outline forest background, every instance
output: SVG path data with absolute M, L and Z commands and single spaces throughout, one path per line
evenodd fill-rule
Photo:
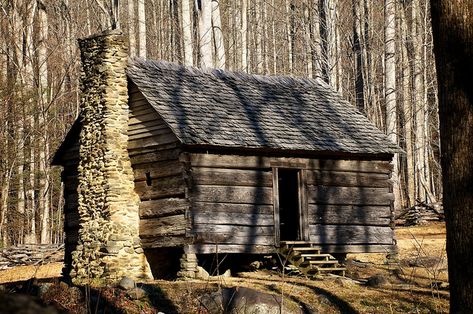
M 117 26 L 129 37 L 129 55 L 164 60 L 202 67 L 211 67 L 269 75 L 288 75 L 324 80 L 362 112 L 404 150 L 395 158 L 393 177 L 397 211 L 419 204 L 434 204 L 442 201 L 437 87 L 432 38 L 429 1 L 421 0 L 124 0 L 0 0 L 0 244 L 4 246 L 23 243 L 61 243 L 63 239 L 63 189 L 58 168 L 49 166 L 52 156 L 78 114 L 80 63 L 77 39 Z

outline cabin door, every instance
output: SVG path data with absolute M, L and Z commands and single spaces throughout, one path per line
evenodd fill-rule
M 308 236 L 306 231 L 307 222 L 304 213 L 304 195 L 305 191 L 303 181 L 302 170 L 298 169 L 284 168 L 278 168 L 276 169 L 277 185 L 277 193 L 275 193 L 277 209 L 275 207 L 275 214 L 279 216 L 279 226 L 274 227 L 279 230 L 279 238 L 275 241 L 301 241 L 308 240 Z

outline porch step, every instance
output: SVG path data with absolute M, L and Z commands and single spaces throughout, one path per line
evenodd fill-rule
M 330 254 L 312 254 L 308 253 L 306 254 L 300 254 L 301 257 L 308 258 L 317 258 L 326 257 L 330 259 L 334 259 L 334 257 Z
M 338 260 L 337 260 L 330 254 L 325 253 L 323 254 L 319 253 L 321 248 L 314 243 L 302 241 L 285 241 L 281 243 L 281 247 L 278 253 L 285 258 L 281 259 L 285 262 L 284 268 L 292 273 L 298 273 L 306 276 L 311 277 L 321 273 L 340 273 L 344 276 L 346 268 L 340 265 Z
M 309 251 L 320 252 L 320 248 L 306 247 L 293 247 L 292 250 L 297 251 Z

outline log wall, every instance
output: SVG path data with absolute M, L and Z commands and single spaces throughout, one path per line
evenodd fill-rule
M 391 166 L 388 161 L 334 160 L 299 158 L 263 157 L 205 154 L 194 153 L 187 156 L 189 166 L 191 211 L 190 216 L 191 227 L 186 234 L 195 240 L 189 250 L 198 253 L 210 253 L 218 250 L 223 253 L 251 252 L 258 253 L 271 253 L 277 241 L 275 227 L 279 220 L 274 214 L 272 175 L 272 168 L 285 168 L 292 166 L 303 170 L 305 180 L 307 223 L 309 240 L 323 247 L 324 251 L 337 252 L 382 252 L 392 250 L 393 238 L 393 218 L 392 203 L 393 197 L 390 178 Z
M 62 180 L 64 183 L 64 195 L 65 201 L 63 209 L 65 219 L 64 223 L 65 241 L 64 251 L 65 249 L 64 262 L 65 267 L 63 273 L 67 275 L 69 274 L 72 267 L 72 252 L 75 250 L 78 243 L 79 231 L 78 195 L 77 188 L 79 183 L 78 180 L 78 172 L 77 168 L 79 163 L 79 144 L 78 139 L 66 149 L 62 158 L 63 165 L 64 167 L 62 173 Z
M 271 168 L 259 165 L 257 161 L 251 164 L 246 163 L 247 159 L 234 156 L 225 156 L 221 158 L 211 155 L 190 154 L 188 157 L 189 167 L 191 211 L 189 215 L 191 227 L 187 232 L 188 236 L 193 238 L 193 245 L 188 249 L 196 253 L 212 253 L 216 252 L 229 253 L 270 253 L 274 251 L 275 238 L 274 233 L 274 222 L 272 192 L 272 177 Z
M 128 130 L 129 140 L 128 148 L 135 177 L 135 190 L 139 195 L 141 202 L 139 209 L 140 219 L 140 237 L 143 248 L 171 247 L 180 246 L 186 243 L 185 230 L 187 225 L 186 214 L 189 204 L 186 198 L 185 164 L 179 160 L 181 151 L 178 140 L 163 120 L 150 105 L 133 83 L 129 88 L 130 100 L 130 117 Z
M 393 197 L 390 178 L 391 174 L 391 164 L 386 161 L 353 161 L 347 162 L 321 164 L 317 167 L 307 169 L 307 185 L 310 241 L 322 244 L 325 250 L 331 252 L 358 252 L 362 251 L 379 252 L 390 251 L 393 241 L 394 232 L 392 203 Z

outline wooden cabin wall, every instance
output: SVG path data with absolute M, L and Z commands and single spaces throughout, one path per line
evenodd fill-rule
M 146 100 L 134 84 L 130 84 L 129 91 L 130 116 L 128 129 L 129 141 L 128 147 L 135 178 L 135 189 L 141 200 L 139 211 L 140 215 L 140 235 L 143 248 L 175 247 L 186 243 L 185 230 L 187 223 L 185 215 L 189 207 L 186 197 L 186 189 L 184 165 L 179 159 L 181 151 L 178 140 L 169 128 Z
M 199 253 L 213 253 L 217 251 L 223 253 L 274 253 L 274 221 L 272 199 L 272 177 L 271 168 L 266 165 L 260 164 L 257 157 L 250 163 L 244 162 L 249 158 L 254 157 L 241 158 L 237 156 L 224 156 L 201 154 L 189 154 L 188 159 L 191 170 L 189 174 L 190 180 L 190 193 L 191 204 L 190 219 L 192 226 L 186 233 L 195 240 L 190 250 Z
M 192 153 L 187 156 L 191 170 L 191 207 L 190 216 L 192 227 L 187 233 L 195 239 L 192 250 L 198 253 L 214 253 L 217 249 L 223 253 L 241 253 L 246 252 L 269 253 L 274 251 L 275 239 L 275 221 L 273 203 L 272 168 L 286 168 L 290 165 L 304 171 L 308 213 L 309 240 L 318 244 L 330 252 L 382 251 L 392 248 L 393 231 L 392 196 L 390 177 L 392 167 L 388 161 L 331 160 L 319 159 L 243 156 Z
M 315 163 L 306 171 L 310 241 L 321 244 L 324 251 L 335 253 L 358 252 L 388 252 L 392 249 L 394 232 L 394 220 L 392 204 L 393 199 L 392 186 L 390 179 L 392 165 L 386 161 L 374 161 L 340 160 Z
M 79 153 L 79 143 L 77 139 L 64 153 L 61 160 L 63 167 L 62 176 L 62 180 L 64 183 L 64 197 L 65 201 L 63 210 L 65 219 L 64 225 L 65 237 L 65 258 L 64 263 L 65 265 L 64 274 L 68 274 L 72 267 L 72 252 L 75 250 L 78 243 L 79 225 L 78 200 L 78 194 L 77 190 L 78 184 L 78 175 Z

